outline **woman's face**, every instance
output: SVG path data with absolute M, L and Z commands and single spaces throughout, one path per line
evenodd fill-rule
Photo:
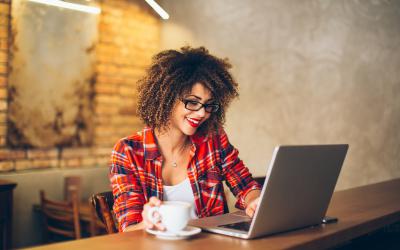
M 213 103 L 212 96 L 210 90 L 206 88 L 203 84 L 198 82 L 193 85 L 191 92 L 187 94 L 182 98 L 184 100 L 178 100 L 172 112 L 171 121 L 171 127 L 179 130 L 184 134 L 189 136 L 194 134 L 199 127 L 204 122 L 209 118 L 211 114 L 205 111 L 204 106 L 197 111 L 192 111 L 186 108 L 185 107 L 185 101 L 190 103 L 187 105 L 196 105 L 196 101 L 202 104 L 208 104 Z

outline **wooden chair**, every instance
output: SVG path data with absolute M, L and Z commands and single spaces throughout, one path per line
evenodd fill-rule
M 262 186 L 264 185 L 265 180 L 265 176 L 262 176 L 258 177 L 254 177 L 252 178 Z
M 107 191 L 109 192 L 104 192 L 95 194 L 94 193 L 90 199 L 90 202 L 97 216 L 101 221 L 103 223 L 108 234 L 110 234 L 118 232 L 114 215 L 113 210 L 114 199 L 113 195 L 111 191 Z
M 71 201 L 71 195 L 74 191 L 77 194 L 77 198 L 79 202 L 81 199 L 82 187 L 82 183 L 81 176 L 75 175 L 71 175 L 69 176 L 64 177 L 64 200 L 67 201 Z
M 76 192 L 71 192 L 71 201 L 68 202 L 64 201 L 56 201 L 46 198 L 45 192 L 42 189 L 40 192 L 40 199 L 42 214 L 43 214 L 44 238 L 45 242 L 53 241 L 57 241 L 60 239 L 70 238 L 75 239 L 81 239 L 81 231 L 79 213 L 79 202 L 77 198 Z

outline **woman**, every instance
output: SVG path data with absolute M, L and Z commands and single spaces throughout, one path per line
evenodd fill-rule
M 238 97 L 238 86 L 228 71 L 231 66 L 228 62 L 209 54 L 204 47 L 197 48 L 183 47 L 181 51 L 171 50 L 163 51 L 155 56 L 146 76 L 139 83 L 138 115 L 147 126 L 142 131 L 118 141 L 112 152 L 110 171 L 110 179 L 115 200 L 114 208 L 120 231 L 128 231 L 141 228 L 153 228 L 164 231 L 163 225 L 159 223 L 154 225 L 147 219 L 147 212 L 150 207 L 159 206 L 162 200 L 175 200 L 186 201 L 192 204 L 192 218 L 197 218 L 227 213 L 226 200 L 222 184 L 224 180 L 237 199 L 236 207 L 246 209 L 246 213 L 252 217 L 258 202 L 260 187 L 252 178 L 251 174 L 238 157 L 238 152 L 230 143 L 222 127 L 224 123 L 226 109 L 233 98 Z

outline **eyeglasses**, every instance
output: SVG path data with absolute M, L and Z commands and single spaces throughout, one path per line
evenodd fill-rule
M 197 101 L 193 100 L 185 99 L 180 100 L 185 104 L 185 108 L 192 111 L 198 111 L 202 108 L 204 107 L 205 111 L 209 113 L 213 113 L 217 112 L 219 108 L 219 104 L 203 104 Z

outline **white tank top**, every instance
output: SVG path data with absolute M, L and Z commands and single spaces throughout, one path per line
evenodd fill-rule
M 186 178 L 185 180 L 178 184 L 173 186 L 168 186 L 164 185 L 163 188 L 163 200 L 166 201 L 184 201 L 189 203 L 192 205 L 191 214 L 191 219 L 195 219 L 198 218 L 195 211 L 196 211 L 193 192 L 190 183 L 189 178 Z

